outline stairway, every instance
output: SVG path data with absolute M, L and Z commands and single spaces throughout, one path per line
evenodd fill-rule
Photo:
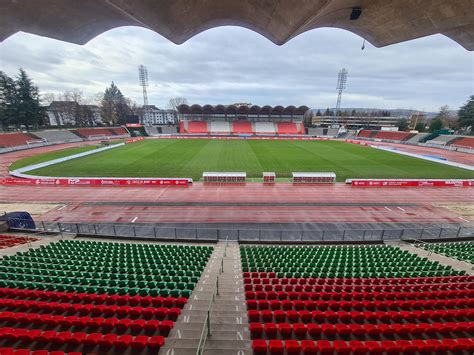
M 165 342 L 165 346 L 160 351 L 160 355 L 182 355 L 195 354 L 198 346 L 210 301 L 215 286 L 216 278 L 219 277 L 219 295 L 215 296 L 210 319 L 211 334 L 205 342 L 203 354 L 215 354 L 230 353 L 238 355 L 251 354 L 250 342 L 241 268 L 240 253 L 238 243 L 231 242 L 225 247 L 225 242 L 218 242 L 207 266 L 186 305 Z M 220 271 L 223 265 L 223 272 Z

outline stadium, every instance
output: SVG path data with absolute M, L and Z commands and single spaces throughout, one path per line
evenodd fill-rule
M 178 124 L 162 126 L 111 125 L 102 127 L 56 128 L 0 133 L 0 206 L 4 212 L 0 219 L 0 355 L 129 354 L 273 354 L 474 354 L 474 136 L 437 130 L 429 133 L 368 128 L 346 129 L 335 124 L 317 128 L 309 126 L 310 106 L 233 104 L 182 104 L 176 107 Z M 422 9 L 407 2 L 402 7 L 373 0 L 350 8 L 335 0 L 320 8 L 259 5 L 257 15 L 251 1 L 202 2 L 202 8 L 180 2 L 155 6 L 149 2 L 86 2 L 62 9 L 59 28 L 44 20 L 58 15 L 53 0 L 49 9 L 28 4 L 20 21 L 0 24 L 1 41 L 16 31 L 26 31 L 79 44 L 111 28 L 130 24 L 153 29 L 178 44 L 210 26 L 244 24 L 279 44 L 307 30 L 332 23 L 364 35 L 378 47 L 440 32 L 472 51 L 474 18 L 463 10 L 470 2 L 461 0 L 458 8 L 435 2 Z M 391 13 L 395 31 L 388 31 L 380 23 L 381 13 Z M 19 18 L 22 6 L 14 2 L 5 6 L 12 19 Z M 274 19 L 282 16 L 293 21 L 262 23 L 262 18 Z M 186 24 L 176 14 L 194 14 Z M 170 18 L 160 18 L 158 10 L 166 10 Z M 403 14 L 407 11 L 418 21 L 411 22 Z M 79 22 L 91 26 L 77 32 Z M 290 28 L 291 23 L 305 23 L 297 28 Z M 44 16 L 38 23 L 32 13 Z M 429 23 L 420 20 L 429 12 Z

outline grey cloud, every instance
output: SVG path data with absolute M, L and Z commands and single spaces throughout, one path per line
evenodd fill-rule
M 184 96 L 192 103 L 229 103 L 246 101 L 261 105 L 292 104 L 319 107 L 334 106 L 336 99 L 336 78 L 339 68 L 346 67 L 349 71 L 348 85 L 343 100 L 343 106 L 394 108 L 402 107 L 433 110 L 446 103 L 456 109 L 474 92 L 473 55 L 441 34 L 379 49 L 367 44 L 365 50 L 361 51 L 362 38 L 339 29 L 320 29 L 300 35 L 279 48 L 263 37 L 246 29 L 234 27 L 221 27 L 201 33 L 178 47 L 154 32 L 141 28 L 125 27 L 106 32 L 83 47 L 26 34 L 17 34 L 0 45 L 1 67 L 10 75 L 23 65 L 43 91 L 62 91 L 76 87 L 91 95 L 101 91 L 113 80 L 126 95 L 141 103 L 141 91 L 138 86 L 137 65 L 144 64 L 148 67 L 150 80 L 149 102 L 164 107 L 171 96 Z

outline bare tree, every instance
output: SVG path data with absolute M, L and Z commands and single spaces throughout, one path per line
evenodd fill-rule
M 188 102 L 186 98 L 181 97 L 177 97 L 169 100 L 168 107 L 170 109 L 177 111 L 178 106 L 182 105 L 183 104 L 188 104 Z

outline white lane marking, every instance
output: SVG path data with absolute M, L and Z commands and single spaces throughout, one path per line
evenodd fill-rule
M 460 219 L 464 221 L 469 223 L 470 221 L 462 217 L 457 217 Z
M 398 209 L 406 213 L 406 210 L 401 207 L 397 207 Z
M 386 206 L 385 205 L 385 209 L 391 212 L 393 211 L 393 210 Z
M 166 355 L 174 355 L 174 350 L 175 349 L 171 348 L 166 352 Z
M 243 337 L 240 331 L 239 333 L 237 330 L 236 335 L 238 340 L 243 340 Z
M 131 220 L 131 223 L 135 223 L 135 221 L 139 218 L 137 216 L 135 217 Z
M 63 209 L 67 207 L 67 205 L 64 205 L 62 206 L 57 209 L 58 211 Z

